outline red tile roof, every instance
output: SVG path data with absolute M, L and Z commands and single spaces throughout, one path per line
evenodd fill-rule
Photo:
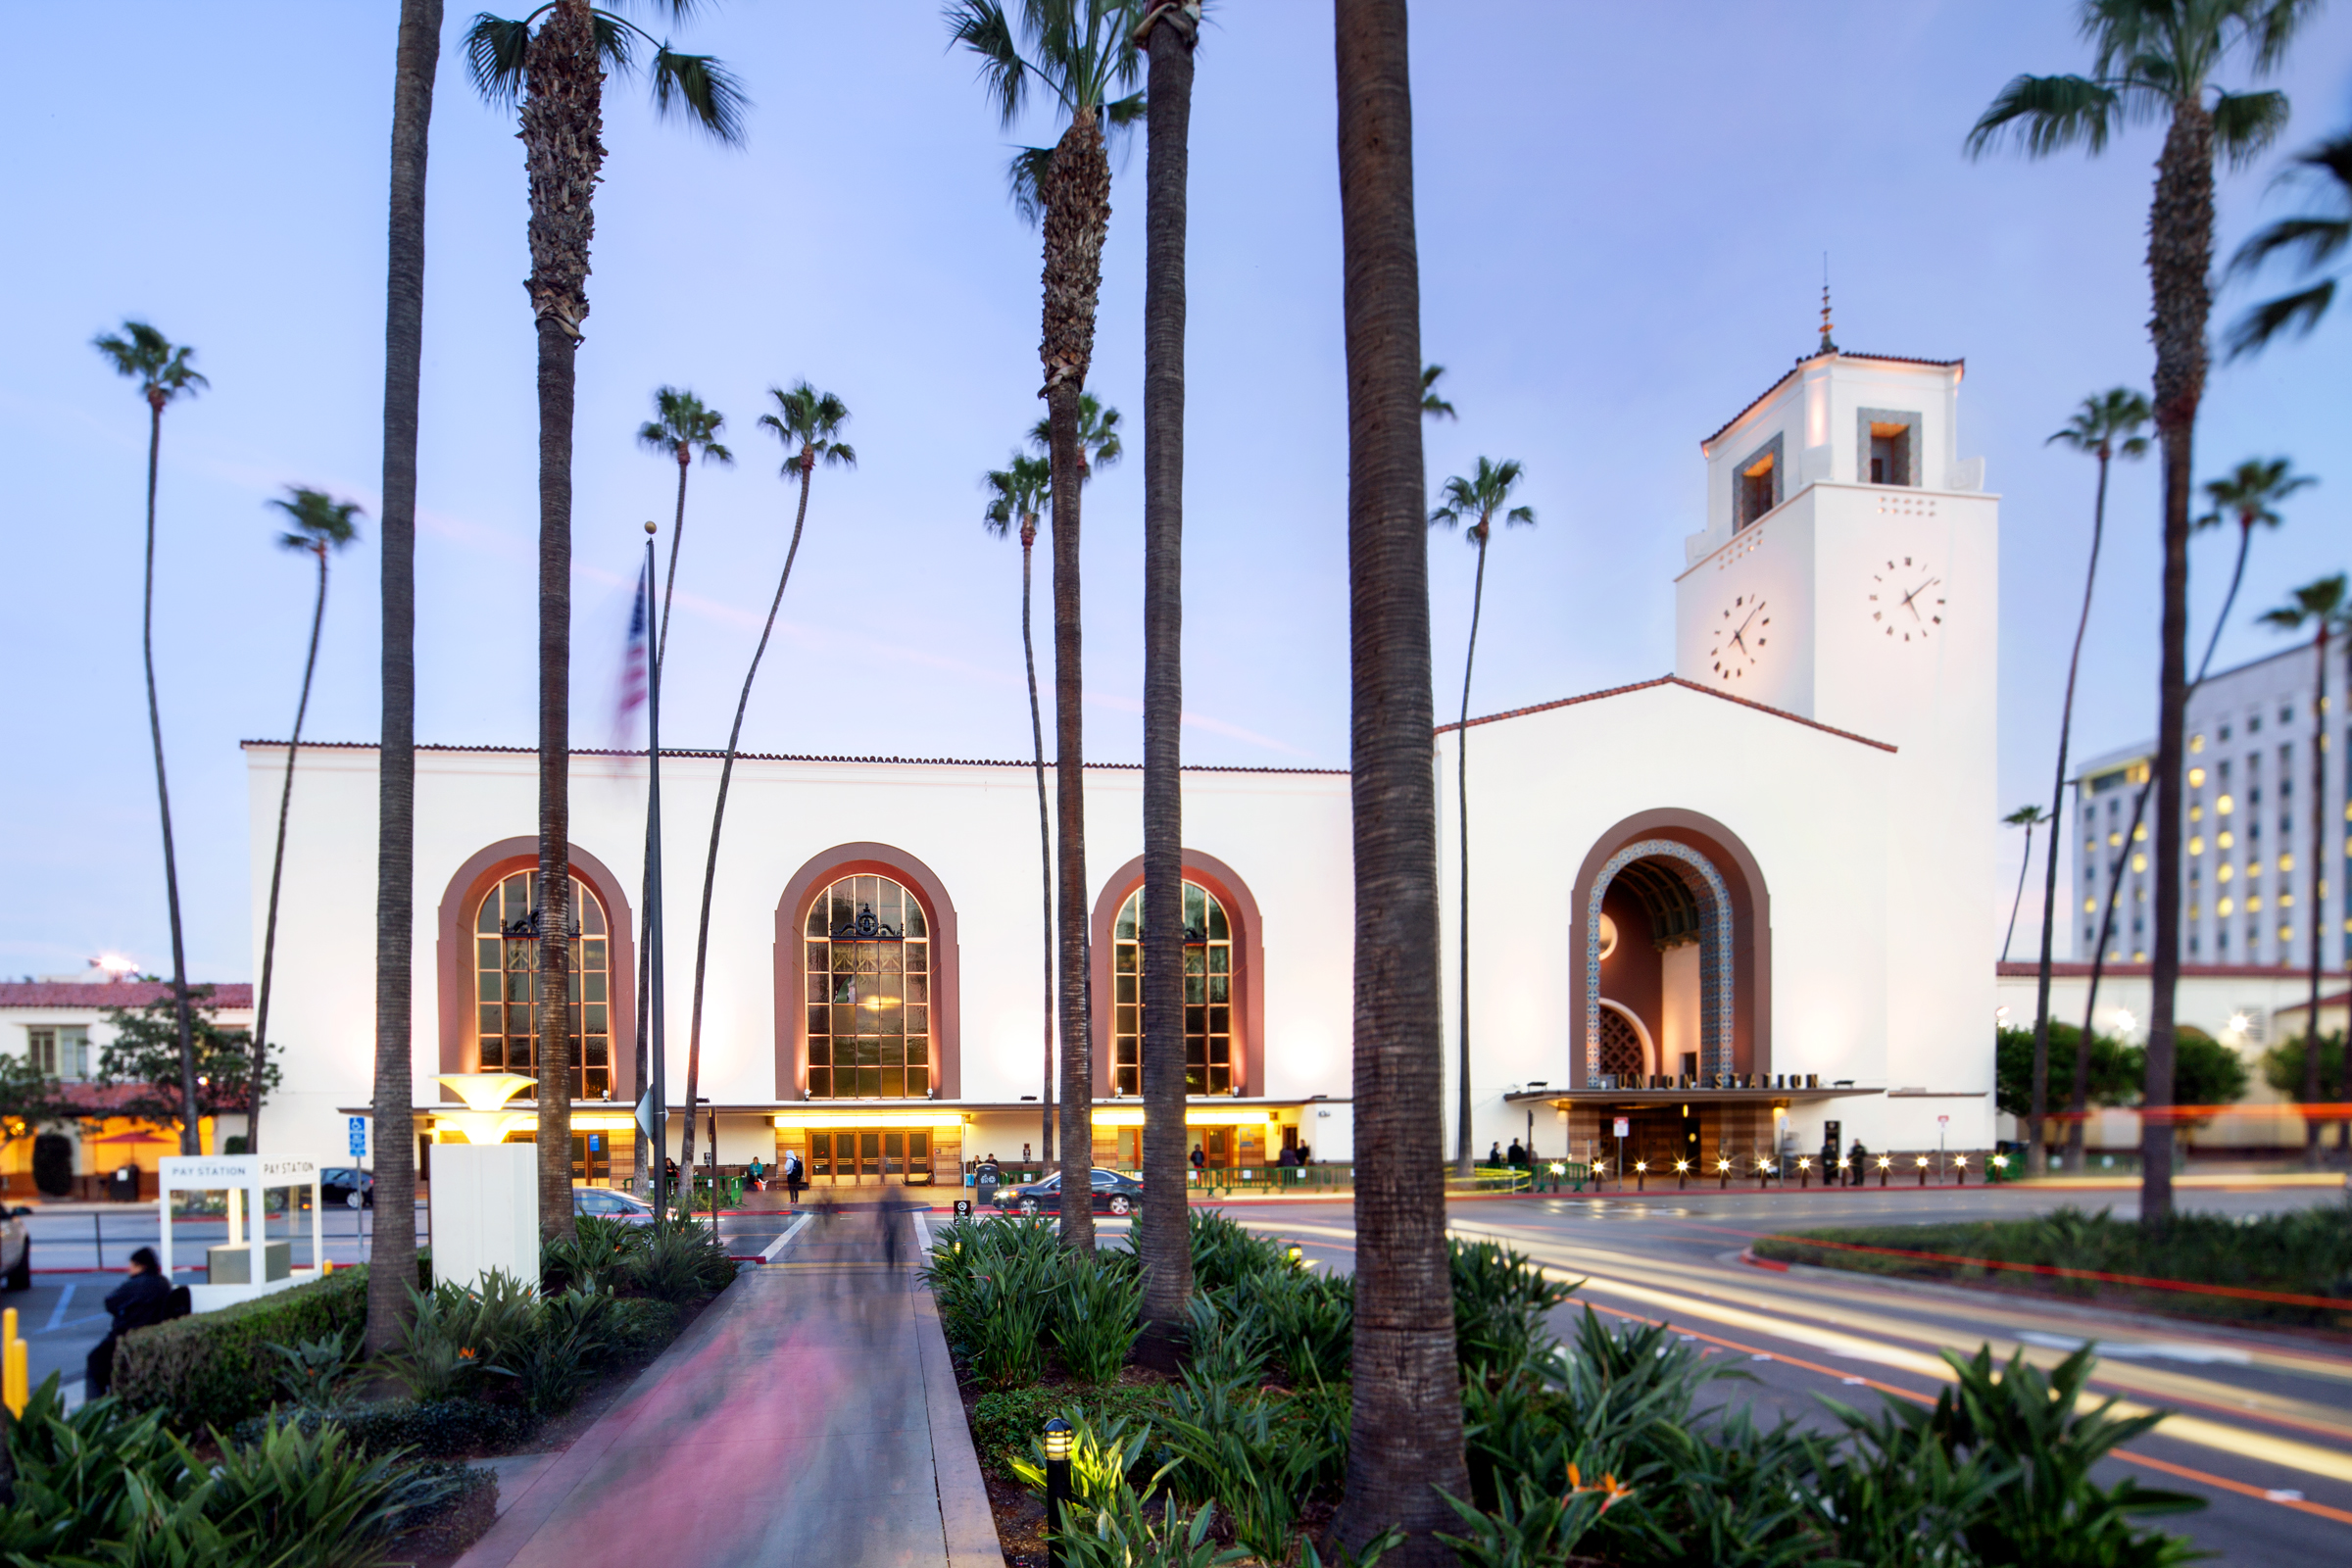
M 845 755 L 736 753 L 737 760 L 770 760 L 803 762 L 1031 768 L 1034 760 Z M 1349 771 L 1343 768 L 1185 764 L 1181 771 L 1208 773 L 1339 775 Z M 463 745 L 418 743 L 416 751 L 460 754 L 536 755 L 537 747 L 507 745 Z M 573 748 L 570 756 L 639 758 L 646 756 L 645 749 Z M 719 749 L 663 747 L 664 759 L 721 758 L 725 754 Z M 376 742 L 304 742 L 303 750 L 378 750 Z M 1090 761 L 1083 764 L 1090 770 L 1141 771 L 1142 763 Z M 246 748 L 283 748 L 283 740 L 246 739 L 239 744 Z
M 2274 981 L 2307 979 L 2309 969 L 2248 964 L 2182 964 L 2178 971 L 2181 978 L 2258 979 Z M 2153 968 L 2148 962 L 2109 962 L 2099 967 L 2103 978 L 2149 978 Z M 2032 978 L 2038 975 L 2038 963 L 2032 961 L 2012 961 L 1996 964 L 1999 978 Z M 2089 961 L 2057 961 L 2052 963 L 2052 978 L 2087 978 L 2093 966 Z
M 172 989 L 168 982 L 121 981 L 100 983 L 47 982 L 0 982 L 0 1008 L 24 1008 L 47 1009 L 135 1007 L 171 998 Z M 213 985 L 209 1004 L 219 1008 L 249 1009 L 253 1004 L 253 986 L 249 983 L 224 983 Z
M 1890 753 L 1897 751 L 1893 745 L 1821 723 L 1815 720 L 1669 675 L 1642 682 L 1490 714 L 1468 720 L 1471 727 L 1665 686 L 1679 687 Z M 1464 727 L 1457 722 L 1439 725 L 1436 734 Z

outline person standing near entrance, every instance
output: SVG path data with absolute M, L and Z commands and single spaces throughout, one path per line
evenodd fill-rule
M 796 1207 L 800 1200 L 800 1195 L 805 1179 L 805 1171 L 797 1150 L 787 1150 L 783 1164 L 783 1178 L 787 1189 L 790 1203 Z
M 1203 1150 L 1200 1145 L 1197 1144 L 1191 1150 L 1190 1160 L 1197 1176 L 1204 1170 L 1206 1161 Z

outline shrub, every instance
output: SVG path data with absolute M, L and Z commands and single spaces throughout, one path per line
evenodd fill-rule
M 1457 1351 L 1466 1379 L 1504 1376 L 1554 1343 L 1548 1324 L 1550 1311 L 1568 1299 L 1581 1283 L 1563 1283 L 1546 1278 L 1541 1266 L 1514 1250 L 1494 1242 L 1448 1241 Z
M 605 1327 L 613 1360 L 631 1360 L 651 1356 L 676 1339 L 683 1326 L 686 1310 L 679 1304 L 648 1298 L 629 1298 L 613 1299 Z
M 1353 1282 L 1346 1276 L 1325 1276 L 1284 1266 L 1258 1274 L 1247 1285 L 1248 1310 L 1272 1358 L 1292 1385 L 1303 1388 L 1342 1382 L 1348 1378 L 1352 1351 Z
M 1153 1435 L 1150 1422 L 1138 1420 L 1131 1429 L 1128 1416 L 1112 1416 L 1098 1426 L 1082 1410 L 1072 1409 L 1060 1413 L 1073 1429 L 1069 1460 L 1070 1498 L 1089 1510 L 1109 1507 L 1141 1464 Z M 1025 1452 L 1012 1455 L 1007 1466 L 1014 1478 L 1038 1493 L 1047 1488 L 1042 1426 Z M 1165 1471 L 1165 1466 L 1143 1484 L 1148 1492 Z
M 1178 1461 L 1169 1472 L 1174 1489 L 1193 1504 L 1216 1501 L 1230 1514 L 1237 1540 L 1267 1563 L 1284 1561 L 1300 1502 L 1344 1462 L 1344 1450 L 1332 1446 L 1320 1423 L 1298 1420 L 1244 1383 L 1210 1379 L 1197 1367 L 1187 1367 L 1160 1427 L 1166 1446 Z
M 450 1459 L 511 1449 L 530 1437 L 539 1422 L 528 1410 L 465 1398 L 451 1398 L 422 1403 L 404 1400 L 328 1410 L 309 1408 L 281 1412 L 279 1418 L 309 1433 L 330 1424 L 345 1430 L 357 1449 L 373 1455 L 410 1451 L 425 1457 Z M 253 1442 L 270 1419 L 258 1416 L 240 1424 L 231 1435 L 235 1442 Z
M 1049 1224 L 1020 1222 L 960 1223 L 947 1226 L 937 1238 L 923 1274 L 938 1298 L 945 1333 L 991 1387 L 1004 1389 L 1034 1382 L 1042 1369 L 1042 1347 L 1054 1325 L 1055 1299 L 1071 1279 L 1064 1251 Z
M 132 1331 L 121 1340 L 116 1353 L 114 1394 L 132 1409 L 160 1411 L 173 1430 L 193 1434 L 215 1426 L 225 1429 L 267 1407 L 277 1385 L 273 1375 L 279 1361 L 269 1347 L 295 1344 L 356 1330 L 365 1324 L 367 1269 L 355 1266 L 319 1280 L 232 1306 Z
M 252 1444 L 225 1443 L 211 1473 L 213 1488 L 205 1511 L 225 1533 L 246 1538 L 253 1561 L 268 1560 L 276 1568 L 357 1568 L 382 1560 L 386 1542 L 405 1517 L 442 1502 L 456 1490 L 437 1475 L 406 1478 L 389 1457 L 369 1457 L 331 1423 L 312 1432 L 271 1419 Z
M 1102 1426 L 1115 1420 L 1152 1421 L 1166 1404 L 1162 1390 L 1146 1386 L 1112 1386 L 1087 1391 L 1057 1390 L 1032 1386 L 982 1394 L 974 1403 L 970 1416 L 975 1447 L 982 1463 L 1010 1476 L 1014 1458 L 1026 1452 L 1049 1419 L 1057 1415 L 1074 1422 L 1082 1418 Z
M 405 1466 L 395 1525 L 394 1548 L 407 1558 L 456 1558 L 487 1533 L 497 1515 L 498 1486 L 495 1472 L 447 1460 L 427 1460 Z
M 573 1289 L 538 1301 L 526 1324 L 519 1328 L 499 1350 L 497 1361 L 484 1367 L 484 1372 L 513 1378 L 524 1407 L 543 1415 L 564 1410 L 577 1398 L 606 1355 L 610 1343 L 605 1331 L 614 1299 L 609 1293 Z
M 643 1228 L 606 1215 L 577 1215 L 575 1235 L 568 1238 L 553 1238 L 543 1241 L 541 1251 L 542 1289 L 551 1294 L 574 1286 L 591 1290 L 610 1288 L 625 1282 L 632 1257 L 643 1248 Z
M 1204 1292 L 1235 1286 L 1259 1273 L 1283 1265 L 1282 1248 L 1275 1241 L 1251 1233 L 1219 1209 L 1194 1208 L 1189 1211 L 1191 1249 L 1196 1286 Z
M 1143 1328 L 1141 1316 L 1142 1280 L 1130 1254 L 1102 1250 L 1092 1256 L 1072 1252 L 1064 1255 L 1052 1332 L 1056 1352 L 1071 1377 L 1083 1384 L 1104 1384 L 1116 1379 Z M 1117 1259 L 1130 1259 L 1124 1266 Z
M 431 1402 L 470 1392 L 484 1370 L 520 1346 L 531 1333 L 538 1308 L 536 1290 L 502 1270 L 491 1270 L 472 1291 L 445 1283 L 427 1292 L 411 1290 L 413 1313 L 403 1330 L 403 1348 L 380 1358 L 385 1371 L 417 1402 Z
M 349 1330 L 339 1330 L 331 1335 L 304 1341 L 294 1346 L 271 1344 L 267 1348 L 281 1360 L 273 1370 L 278 1386 L 292 1403 L 299 1406 L 329 1406 L 339 1402 L 353 1367 L 353 1351 L 360 1336 Z
M 1122 1489 L 1108 1504 L 1092 1510 L 1066 1510 L 1067 1525 L 1060 1543 L 1060 1560 L 1069 1568 L 1214 1568 L 1248 1559 L 1242 1548 L 1220 1548 L 1208 1533 L 1214 1508 L 1202 1504 L 1188 1518 L 1180 1513 L 1173 1497 L 1162 1497 L 1157 1513 L 1148 1510 L 1132 1491 Z
M 1470 1533 L 1459 1537 L 1438 1532 L 1437 1539 L 1454 1547 L 1465 1568 L 1551 1568 L 1566 1561 L 1578 1544 L 1621 1494 L 1607 1487 L 1578 1487 L 1556 1494 L 1522 1477 L 1491 1512 L 1441 1492 L 1446 1502 L 1463 1520 Z
M 633 1228 L 643 1240 L 629 1254 L 623 1268 L 629 1281 L 648 1296 L 669 1302 L 694 1302 L 715 1294 L 731 1282 L 738 1270 L 710 1226 L 683 1220 L 657 1220 L 651 1224 Z

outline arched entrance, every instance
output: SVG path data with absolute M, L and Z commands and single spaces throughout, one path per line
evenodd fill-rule
M 1666 959 L 1660 981 L 1662 1019 L 1671 1019 L 1683 1010 L 1678 1004 L 1689 989 L 1689 958 L 1677 951 L 1696 947 L 1694 1065 L 1702 1080 L 1734 1071 L 1733 899 L 1725 878 L 1708 855 L 1675 838 L 1645 837 L 1624 845 L 1608 857 L 1590 883 L 1583 919 L 1584 1026 L 1582 1075 L 1585 1088 L 1600 1088 L 1604 1074 L 1623 1081 L 1623 1065 L 1632 1058 L 1625 1042 L 1627 1008 L 1603 1001 L 1600 993 L 1604 936 L 1603 905 L 1613 886 L 1621 882 L 1638 905 L 1650 941 Z M 1660 1054 L 1675 1056 L 1676 1031 L 1669 1022 L 1661 1027 Z M 1670 1060 L 1637 1070 L 1681 1071 L 1682 1064 Z

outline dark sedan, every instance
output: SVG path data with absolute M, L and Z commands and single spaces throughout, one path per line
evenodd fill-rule
M 340 1168 L 321 1168 L 318 1173 L 321 1202 L 352 1207 L 372 1206 L 372 1173 L 344 1166 Z
M 1141 1200 L 1143 1187 L 1140 1181 L 1121 1172 L 1095 1167 L 1092 1172 L 1094 1211 L 1123 1216 L 1131 1213 Z M 1039 1182 L 1019 1187 L 1000 1188 L 993 1201 L 1000 1210 L 1024 1214 L 1058 1213 L 1060 1208 L 1060 1176 L 1059 1172 Z

